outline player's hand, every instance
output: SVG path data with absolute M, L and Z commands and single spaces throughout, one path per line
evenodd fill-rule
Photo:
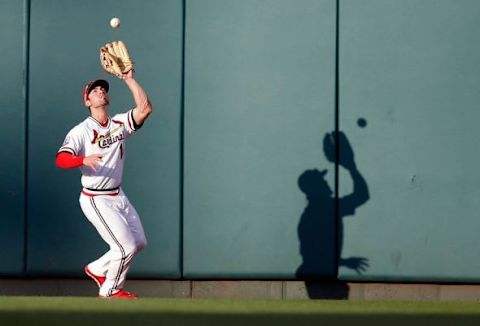
M 86 156 L 83 161 L 83 165 L 87 166 L 93 169 L 99 165 L 102 160 L 102 155 L 100 154 L 91 154 L 93 155 Z

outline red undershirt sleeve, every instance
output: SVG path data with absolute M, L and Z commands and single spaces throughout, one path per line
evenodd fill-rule
M 65 152 L 61 152 L 57 154 L 55 163 L 57 167 L 66 169 L 75 168 L 82 166 L 84 157 L 82 156 L 76 156 L 72 154 Z

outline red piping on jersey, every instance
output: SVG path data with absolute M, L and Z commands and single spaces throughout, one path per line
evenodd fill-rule
M 87 196 L 91 197 L 100 196 L 100 195 L 105 196 L 116 196 L 120 193 L 104 194 L 96 194 L 88 193 L 83 190 L 82 189 L 81 193 Z
M 117 195 L 120 193 L 120 187 L 116 187 L 116 188 L 101 190 L 103 189 L 93 189 L 86 187 L 84 187 L 81 192 L 83 194 L 87 196 L 92 197 L 102 195 L 116 196 Z
M 70 153 L 66 152 L 61 152 L 57 154 L 55 163 L 57 167 L 67 169 L 76 168 L 82 166 L 84 157 L 82 156 L 76 156 Z
M 111 120 L 109 116 L 107 120 L 104 124 L 103 122 L 103 124 L 94 118 L 95 117 L 89 116 L 89 118 L 96 122 L 99 125 L 103 128 L 108 128 L 110 121 Z
M 57 156 L 60 154 L 58 153 L 65 152 L 69 153 L 73 155 L 75 155 L 76 154 L 74 149 L 71 148 L 66 146 L 62 146 L 59 152 L 57 152 Z

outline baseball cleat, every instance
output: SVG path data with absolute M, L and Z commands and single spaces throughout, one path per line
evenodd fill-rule
M 89 269 L 87 264 L 84 269 L 85 273 L 91 278 L 95 281 L 99 288 L 102 286 L 106 279 L 106 277 L 104 276 L 100 276 L 93 274 Z
M 100 295 L 98 296 L 99 298 L 110 299 L 137 299 L 138 297 L 138 296 L 134 294 L 123 290 L 119 290 L 119 291 L 112 295 L 108 296 L 104 296 Z

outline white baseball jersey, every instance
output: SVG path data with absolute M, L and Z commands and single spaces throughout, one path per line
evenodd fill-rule
M 98 154 L 102 155 L 101 163 L 94 169 L 86 166 L 79 167 L 82 174 L 81 181 L 82 185 L 86 194 L 90 190 L 96 190 L 94 194 L 100 194 L 99 191 L 104 191 L 106 195 L 113 190 L 117 192 L 122 182 L 125 152 L 125 142 L 140 126 L 136 125 L 133 116 L 133 109 L 125 113 L 115 115 L 111 118 L 109 117 L 107 124 L 103 126 L 91 116 L 88 117 L 82 122 L 70 130 L 58 152 L 67 152 L 77 156 L 88 156 L 94 154 Z
M 82 210 L 87 218 L 97 230 L 102 239 L 110 246 L 109 250 L 99 258 L 87 265 L 89 270 L 95 275 L 104 276 L 105 280 L 99 289 L 99 296 L 109 297 L 122 289 L 133 259 L 146 245 L 146 240 L 142 224 L 137 212 L 121 189 L 125 152 L 125 142 L 139 127 L 133 120 L 133 109 L 125 113 L 118 114 L 108 119 L 106 125 L 102 125 L 91 116 L 70 130 L 58 152 L 65 152 L 78 156 L 85 157 L 94 154 L 102 155 L 101 161 L 94 169 L 86 166 L 80 166 L 82 174 L 81 182 L 83 187 L 79 200 Z

